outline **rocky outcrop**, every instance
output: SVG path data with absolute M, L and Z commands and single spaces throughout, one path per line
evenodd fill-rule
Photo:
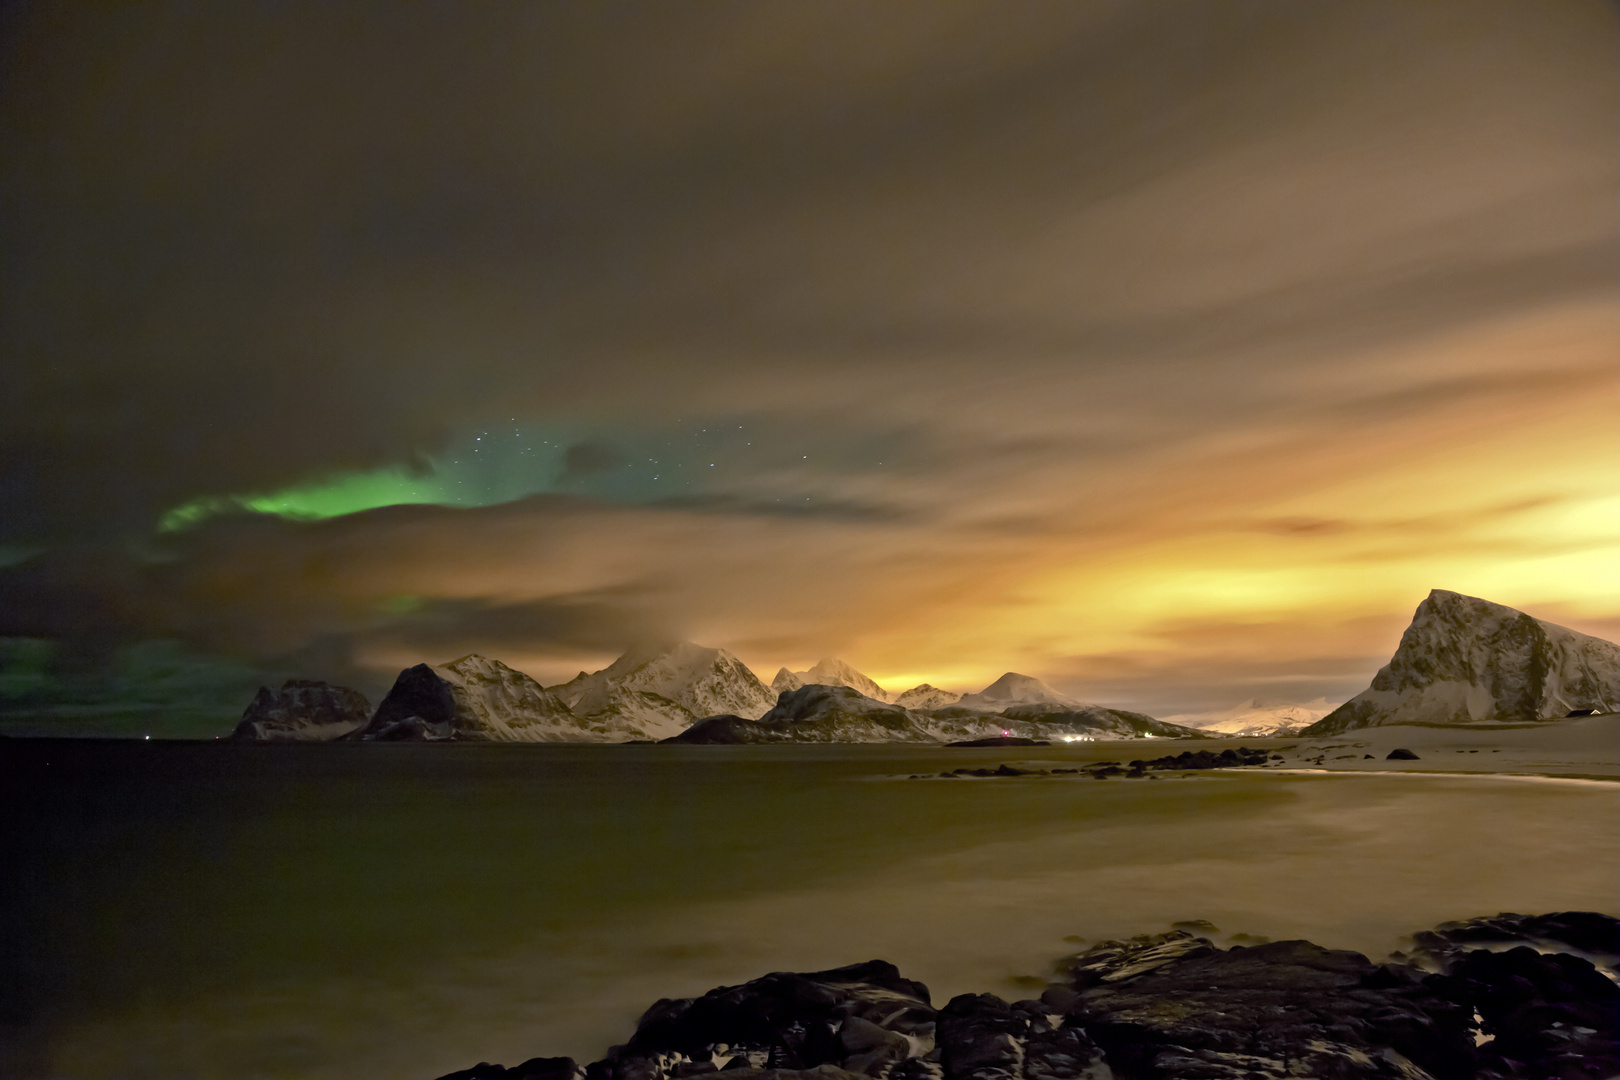
M 332 741 L 358 729 L 366 723 L 371 711 L 370 703 L 363 694 L 349 688 L 312 680 L 288 679 L 277 692 L 262 686 L 231 735 L 231 739 L 245 741 Z
M 534 679 L 495 660 L 473 654 L 436 668 L 423 663 L 402 671 L 368 723 L 348 737 L 360 741 L 448 741 L 543 742 L 619 741 L 635 737 L 633 730 L 577 717 L 561 699 L 542 688 Z
M 603 726 L 634 731 L 633 738 L 663 739 L 682 732 L 698 718 L 725 713 L 755 718 L 770 710 L 777 697 L 736 657 L 725 649 L 707 648 L 688 642 L 650 645 L 629 650 L 605 669 L 576 679 L 556 689 L 564 702 L 578 715 Z
M 1616 1048 L 1620 988 L 1586 957 L 1596 956 L 1612 970 L 1620 921 L 1594 912 L 1531 916 L 1505 915 L 1446 926 L 1419 935 L 1416 954 L 1379 965 L 1356 953 L 1293 940 L 1226 949 L 1185 930 L 1101 943 L 1058 964 L 1059 978 L 1037 998 L 1010 1002 L 991 994 L 961 994 L 936 1011 L 926 988 L 880 960 L 811 973 L 775 973 L 693 999 L 660 1000 L 645 1013 L 631 1038 L 582 1070 L 569 1058 L 535 1058 L 512 1071 L 483 1063 L 444 1079 L 448 1080 L 629 1080 L 678 1080 L 724 1070 L 734 1080 L 1110 1080 L 1278 1080 L 1315 1077 L 1324 1080 L 1599 1080 L 1620 1071 Z
M 926 682 L 894 696 L 893 703 L 902 707 L 915 710 L 926 710 L 945 707 L 955 704 L 962 698 L 963 694 L 937 688 Z
M 734 715 L 719 715 L 706 718 L 666 742 L 698 744 L 797 742 L 931 742 L 936 740 L 919 726 L 917 716 L 905 709 L 872 699 L 847 686 L 811 684 L 781 695 L 776 706 L 756 721 Z
M 1369 688 L 1301 732 L 1308 736 L 1320 736 L 1362 727 L 1402 723 L 1458 723 L 1492 721 L 1541 721 L 1566 717 L 1572 710 L 1595 709 L 1612 713 L 1620 703 L 1620 646 L 1534 618 L 1513 608 L 1443 590 L 1434 590 L 1419 606 L 1389 663 L 1377 672 Z

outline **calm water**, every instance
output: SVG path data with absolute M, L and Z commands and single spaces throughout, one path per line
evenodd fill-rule
M 4 834 L 0 1073 L 9 1077 L 368 1077 L 424 1080 L 474 1062 L 566 1053 L 588 1060 L 627 1036 L 648 1003 L 781 969 L 817 968 L 882 956 L 931 986 L 937 1001 L 971 988 L 1016 996 L 1073 942 L 1161 929 L 1177 918 L 1209 918 L 1224 931 L 1295 937 L 1382 954 L 1404 933 L 1447 919 L 1506 910 L 1616 909 L 1620 899 L 1620 785 L 1429 777 L 1232 775 L 1158 781 L 889 779 L 966 764 L 1140 756 L 1143 744 L 997 750 L 769 747 L 288 746 L 8 740 L 0 744 Z

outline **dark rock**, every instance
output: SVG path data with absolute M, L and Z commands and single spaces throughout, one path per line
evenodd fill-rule
M 1186 938 L 1162 942 L 1185 950 L 1179 955 L 1158 958 L 1146 971 L 1134 971 L 1128 948 L 1102 977 L 1081 989 L 1081 1000 L 1068 1011 L 1068 1022 L 1082 1026 L 1104 1051 L 1116 1073 L 1144 1078 L 1253 1076 L 1396 1077 L 1409 1061 L 1440 1080 L 1463 1080 L 1472 1074 L 1471 1010 L 1443 995 L 1400 979 L 1393 987 L 1364 956 L 1297 941 L 1277 942 L 1228 951 L 1190 947 Z M 1095 970 L 1080 964 L 1079 972 L 1095 978 Z M 1152 947 L 1137 951 L 1139 956 L 1151 956 Z
M 1532 916 L 1510 913 L 1441 924 L 1438 928 L 1414 934 L 1415 954 L 1446 970 L 1452 963 L 1481 946 L 1502 948 L 1525 943 L 1544 951 L 1573 952 L 1598 961 L 1612 971 L 1620 957 L 1620 919 L 1600 913 L 1575 911 Z
M 1419 755 L 1409 749 L 1403 748 L 1394 748 L 1386 756 L 1386 760 L 1419 760 Z
M 1131 766 L 1138 768 L 1160 770 L 1195 770 L 1263 765 L 1271 756 L 1268 751 L 1258 750 L 1246 747 L 1237 747 L 1215 752 L 1205 750 L 1191 751 L 1147 761 L 1132 761 Z
M 878 1075 L 908 1057 L 911 1045 L 906 1036 L 932 1036 L 935 1014 L 923 985 L 901 977 L 893 965 L 880 961 L 813 973 L 773 973 L 739 986 L 718 988 L 697 999 L 660 1000 L 644 1014 L 633 1037 L 606 1062 L 591 1065 L 593 1080 L 631 1080 L 672 1077 L 673 1064 L 681 1060 L 711 1060 L 716 1046 L 724 1043 L 730 1055 L 746 1055 L 748 1067 L 803 1070 L 830 1064 Z
M 1193 919 L 1191 920 L 1181 920 L 1171 923 L 1172 929 L 1201 933 L 1218 933 L 1220 929 L 1206 919 Z
M 754 721 L 731 714 L 721 714 L 700 719 L 684 731 L 663 741 L 673 743 L 708 745 L 729 745 L 787 741 L 785 737 L 768 728 L 763 728 Z
M 672 743 L 881 742 L 935 742 L 918 724 L 917 715 L 905 709 L 867 697 L 849 686 L 810 684 L 780 694 L 776 706 L 755 721 L 728 714 L 699 720 L 683 732 L 663 741 Z
M 1010 1005 L 995 995 L 964 994 L 952 999 L 938 1014 L 937 1044 L 945 1080 L 1010 1080 L 1021 1077 L 1078 1077 L 1102 1056 L 1096 1046 L 1078 1029 L 1054 1025 L 1043 1002 L 1026 1001 Z
M 473 1067 L 444 1075 L 436 1080 L 504 1080 L 508 1074 L 504 1066 L 485 1062 L 481 1062 Z
M 288 679 L 278 692 L 262 686 L 231 735 L 232 740 L 252 741 L 279 740 L 321 741 L 333 740 L 364 726 L 372 708 L 364 695 L 352 689 L 314 680 Z
M 376 741 L 433 741 L 452 737 L 456 718 L 457 704 L 451 684 L 424 662 L 402 671 L 368 723 L 345 737 L 353 740 Z
M 1374 964 L 1359 954 L 1288 940 L 1223 950 L 1184 929 L 1099 944 L 1060 963 L 1061 982 L 1046 988 L 1039 1000 L 1012 1002 L 987 994 L 961 994 L 936 1013 L 924 988 L 881 960 L 812 973 L 777 973 L 690 999 L 660 1000 L 644 1014 L 633 1037 L 584 1070 L 587 1080 L 682 1080 L 724 1072 L 729 1080 L 1092 1080 L 1110 1075 L 1131 1080 L 1427 1080 L 1600 1080 L 1620 1074 L 1620 988 L 1579 951 L 1613 966 L 1620 921 L 1594 912 L 1567 912 L 1539 916 L 1503 915 L 1449 924 L 1415 935 L 1414 962 Z M 579 1080 L 579 1067 L 565 1058 L 532 1060 L 510 1070 L 484 1063 L 442 1080 Z M 1214 930 L 1200 919 L 1182 926 Z
M 1481 1047 L 1481 1074 L 1489 1077 L 1522 1075 L 1599 1080 L 1620 1073 L 1620 989 L 1585 959 L 1567 954 L 1543 955 L 1526 945 L 1503 952 L 1473 950 L 1452 967 L 1451 975 L 1482 1018 L 1481 1029 L 1492 1040 Z

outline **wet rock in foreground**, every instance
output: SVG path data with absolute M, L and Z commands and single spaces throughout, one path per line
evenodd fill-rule
M 677 1080 L 724 1071 L 728 1080 L 1155 1080 L 1260 1080 L 1313 1077 L 1322 1080 L 1602 1080 L 1620 1073 L 1616 1048 L 1620 987 L 1587 957 L 1613 968 L 1620 921 L 1598 913 L 1568 912 L 1537 916 L 1507 915 L 1448 924 L 1416 935 L 1411 961 L 1376 964 L 1359 954 L 1295 940 L 1224 949 L 1187 930 L 1100 943 L 1058 964 L 1059 978 L 1036 999 L 1008 1002 L 992 994 L 961 994 L 936 1011 L 926 988 L 881 960 L 813 973 L 775 973 L 693 999 L 660 1000 L 647 1011 L 629 1041 L 583 1069 L 567 1058 L 536 1058 L 510 1070 L 484 1063 L 441 1080 Z

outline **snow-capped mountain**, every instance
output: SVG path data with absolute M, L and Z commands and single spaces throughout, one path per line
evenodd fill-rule
M 560 741 L 613 741 L 634 736 L 599 726 L 593 730 L 559 698 L 545 690 L 533 678 L 502 663 L 476 654 L 472 654 L 435 668 L 435 672 L 451 684 L 460 713 L 470 714 L 471 722 L 460 725 L 467 737 L 479 737 L 495 741 L 555 742 Z
M 978 693 L 964 695 L 955 703 L 962 708 L 998 712 L 1011 706 L 1026 704 L 1050 704 L 1074 707 L 1083 703 L 1062 694 L 1036 678 L 1012 672 L 1008 672 Z
M 349 688 L 312 680 L 288 679 L 277 692 L 263 686 L 246 709 L 231 738 L 238 740 L 305 741 L 331 741 L 362 727 L 370 716 L 371 706 L 363 694 Z
M 946 707 L 957 703 L 963 695 L 957 692 L 940 689 L 925 683 L 896 695 L 892 703 L 908 709 L 923 710 Z
M 638 737 L 629 727 L 579 718 L 566 704 L 527 675 L 489 658 L 472 654 L 438 667 L 420 664 L 403 671 L 368 723 L 350 737 L 366 741 L 443 741 L 552 742 L 617 741 Z
M 1179 714 L 1163 717 L 1162 722 L 1172 723 L 1214 734 L 1251 737 L 1284 736 L 1297 733 L 1330 713 L 1335 707 L 1323 697 L 1304 703 L 1289 703 L 1253 698 L 1223 710 L 1200 713 Z
M 778 694 L 809 685 L 834 685 L 850 687 L 868 698 L 883 702 L 891 702 L 892 696 L 873 680 L 846 662 L 832 657 L 824 657 L 813 667 L 807 671 L 793 672 L 784 667 L 779 670 L 771 685 Z
M 604 669 L 554 689 L 578 716 L 613 726 L 627 726 L 639 732 L 635 738 L 665 738 L 681 732 L 697 718 L 719 714 L 733 714 L 749 718 L 761 716 L 775 704 L 776 696 L 739 660 L 727 650 L 703 647 L 689 642 L 633 648 Z
M 770 685 L 770 689 L 778 695 L 798 689 L 804 685 L 804 681 L 801 677 L 784 666 L 780 667 Z
M 1579 709 L 1615 710 L 1620 703 L 1620 645 L 1539 620 L 1513 608 L 1449 591 L 1435 590 L 1419 605 L 1390 662 L 1376 674 L 1369 688 L 1306 729 L 1308 735 L 1326 735 L 1354 728 L 1407 722 L 1438 723 L 1553 720 Z
M 777 705 L 755 721 L 733 715 L 707 717 L 670 741 L 686 743 L 839 742 L 934 742 L 934 738 L 919 725 L 916 713 L 869 697 L 845 685 L 810 684 L 782 694 Z

